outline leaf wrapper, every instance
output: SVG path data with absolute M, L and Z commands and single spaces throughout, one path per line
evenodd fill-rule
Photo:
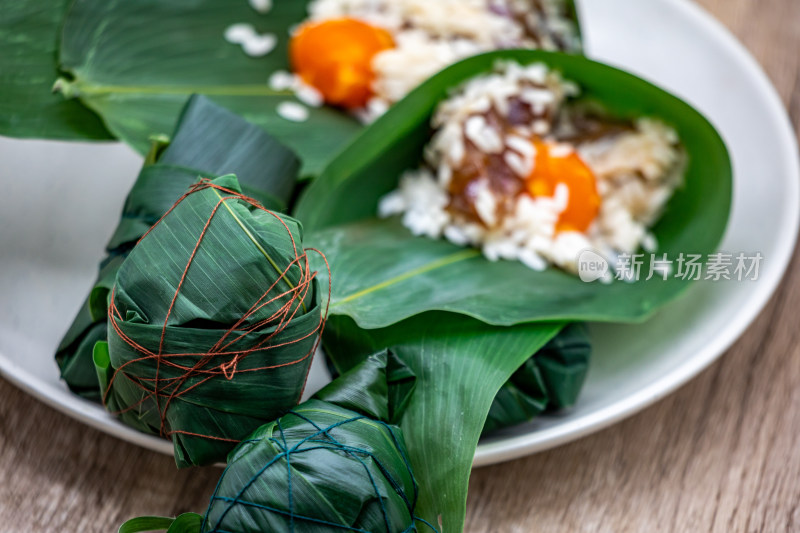
M 228 465 L 217 486 L 204 519 L 202 531 L 240 533 L 251 531 L 324 533 L 339 531 L 360 531 L 396 533 L 417 531 L 415 508 L 418 491 L 400 428 L 391 424 L 392 413 L 402 415 L 398 400 L 403 404 L 413 388 L 414 374 L 390 353 L 384 351 L 372 356 L 321 391 L 312 399 L 297 407 L 281 418 L 258 429 L 230 454 Z
M 289 30 L 307 17 L 307 0 L 276 1 L 267 17 L 259 13 L 246 2 L 233 3 L 216 0 L 138 0 L 76 0 L 68 12 L 63 28 L 59 57 L 61 68 L 72 77 L 61 85 L 65 95 L 80 98 L 81 102 L 100 115 L 113 135 L 143 153 L 147 151 L 150 135 L 171 132 L 181 109 L 192 94 L 204 94 L 218 104 L 244 117 L 287 144 L 302 157 L 305 175 L 315 175 L 362 127 L 351 115 L 329 107 L 311 109 L 309 121 L 300 123 L 286 120 L 277 113 L 277 106 L 286 101 L 297 101 L 292 91 L 272 89 L 267 82 L 272 72 L 290 70 L 288 54 Z M 250 57 L 237 45 L 227 42 L 224 37 L 226 28 L 237 23 L 249 23 L 261 34 L 274 34 L 277 38 L 276 48 L 264 57 Z
M 484 435 L 499 430 L 515 426 L 532 420 L 545 412 L 572 407 L 578 399 L 587 375 L 592 349 L 586 326 L 579 323 L 568 325 L 555 337 L 525 362 L 503 386 L 498 392 L 490 408 L 486 423 L 483 430 Z M 329 356 L 325 360 L 331 375 L 336 376 L 338 372 Z
M 484 434 L 528 422 L 545 412 L 572 407 L 578 399 L 587 375 L 592 349 L 585 325 L 577 323 L 567 326 L 552 340 L 522 365 L 498 392 L 490 408 L 486 423 L 483 430 Z
M 200 177 L 212 178 L 229 173 L 236 174 L 245 193 L 257 199 L 267 208 L 283 211 L 293 193 L 300 162 L 292 152 L 259 128 L 248 123 L 243 119 L 217 106 L 204 97 L 195 96 L 187 104 L 171 141 L 166 147 L 155 145 L 125 202 L 119 223 L 106 248 L 108 255 L 101 264 L 98 279 L 57 350 L 56 357 L 62 377 L 74 393 L 98 402 L 101 396 L 91 355 L 95 343 L 106 339 L 107 298 L 122 262 L 136 243 Z
M 53 86 L 59 74 L 57 62 L 60 32 L 66 12 L 71 2 L 67 0 L 10 0 L 2 3 L 3 15 L 0 19 L 0 127 L 0 135 L 24 138 L 41 138 L 71 140 L 109 140 L 114 139 L 96 114 L 76 100 L 65 100 L 62 95 L 53 94 Z
M 340 373 L 353 368 L 376 350 L 388 348 L 417 375 L 415 394 L 411 396 L 400 422 L 406 441 L 413 470 L 420 481 L 420 496 L 416 514 L 445 532 L 462 531 L 466 509 L 466 497 L 469 477 L 476 447 L 491 405 L 498 391 L 527 359 L 545 345 L 563 328 L 563 324 L 528 324 L 512 327 L 494 327 L 469 318 L 450 313 L 426 313 L 388 328 L 373 330 L 361 329 L 348 317 L 330 316 L 324 338 L 326 352 Z
M 234 176 L 225 176 L 199 185 L 179 203 L 136 245 L 120 268 L 110 296 L 108 346 L 99 343 L 95 351 L 95 362 L 106 407 L 125 423 L 147 432 L 171 436 L 179 467 L 217 462 L 254 428 L 283 414 L 299 401 L 323 323 L 317 281 L 305 264 L 300 225 L 293 219 L 262 210 L 236 195 L 240 189 Z
M 583 57 L 541 51 L 507 50 L 469 58 L 437 74 L 396 105 L 367 129 L 305 190 L 294 212 L 310 233 L 309 244 L 324 250 L 333 271 L 337 273 L 331 304 L 331 314 L 351 316 L 364 329 L 384 328 L 427 311 L 444 311 L 466 315 L 494 325 L 507 326 L 530 322 L 641 322 L 688 289 L 692 281 L 677 277 L 644 279 L 651 265 L 649 253 L 643 260 L 641 279 L 635 283 L 583 283 L 578 277 L 553 267 L 538 273 L 515 261 L 488 262 L 477 249 L 457 246 L 447 241 L 415 237 L 397 218 L 375 221 L 380 198 L 395 189 L 404 170 L 419 167 L 425 146 L 430 140 L 430 119 L 439 103 L 460 83 L 491 71 L 497 61 L 515 61 L 522 64 L 544 63 L 581 87 L 581 102 L 599 105 L 611 118 L 631 119 L 650 117 L 662 120 L 677 131 L 687 157 L 684 185 L 672 196 L 660 221 L 651 229 L 659 244 L 658 252 L 675 261 L 682 253 L 706 256 L 716 251 L 727 227 L 732 197 L 732 165 L 724 140 L 705 117 L 682 100 L 635 76 Z

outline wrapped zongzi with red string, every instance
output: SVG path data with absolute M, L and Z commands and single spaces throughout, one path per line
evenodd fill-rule
M 299 402 L 324 320 L 322 295 L 302 244 L 302 231 L 298 221 L 268 210 L 242 193 L 237 179 L 231 175 L 197 182 L 138 243 L 119 268 L 109 299 L 108 343 L 96 344 L 95 361 L 106 407 L 128 425 L 173 439 L 178 466 L 208 464 L 223 460 L 226 454 L 255 428 L 282 415 Z
M 257 127 L 201 96 L 194 96 L 188 103 L 168 144 L 156 143 L 125 202 L 119 223 L 106 248 L 107 256 L 101 263 L 98 279 L 62 341 L 56 354 L 62 377 L 73 392 L 86 398 L 99 401 L 101 396 L 92 359 L 92 351 L 95 343 L 106 339 L 107 297 L 120 266 L 137 241 L 146 233 L 199 177 L 213 178 L 228 173 L 236 174 L 246 194 L 256 199 L 269 209 L 284 210 L 292 194 L 300 164 L 294 153 Z

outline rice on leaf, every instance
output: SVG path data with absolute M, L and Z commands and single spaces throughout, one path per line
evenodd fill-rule
M 334 86 L 345 82 L 345 98 L 351 96 L 346 81 L 356 81 L 356 93 L 372 80 L 370 59 L 358 51 L 355 65 L 346 57 L 365 43 L 353 42 L 350 23 L 333 34 L 327 31 L 311 40 L 300 55 L 312 61 L 313 80 L 302 65 L 292 65 L 293 30 L 306 22 L 343 12 L 307 0 L 271 2 L 265 14 L 242 1 L 198 0 L 138 0 L 82 0 L 73 4 L 64 21 L 58 65 L 64 75 L 56 86 L 66 98 L 75 99 L 101 116 L 111 134 L 144 154 L 150 135 L 172 131 L 177 114 L 191 93 L 200 93 L 260 126 L 301 154 L 304 177 L 314 177 L 360 133 L 362 126 L 351 114 L 331 105 L 321 105 L 320 88 L 313 88 L 309 82 L 335 78 Z M 358 108 L 357 115 L 378 116 L 382 102 L 393 102 L 436 71 L 468 55 L 501 48 L 532 47 L 581 52 L 579 21 L 573 0 L 454 0 L 440 1 L 405 0 L 388 2 L 347 2 L 353 9 L 346 15 L 357 27 L 374 21 L 367 7 L 391 13 L 397 7 L 430 10 L 425 17 L 388 21 L 388 27 L 365 31 L 367 54 L 373 49 L 376 35 L 388 30 L 398 45 L 376 59 L 382 96 L 371 105 Z M 447 4 L 449 9 L 464 10 L 474 16 L 449 16 L 450 21 L 471 20 L 467 33 L 461 28 L 438 29 L 431 26 L 432 6 Z M 306 82 L 298 85 L 290 72 L 293 68 Z M 415 26 L 412 31 L 396 31 L 406 26 Z
M 295 78 L 293 86 L 300 98 L 310 93 L 314 100 L 350 110 L 364 123 L 372 122 L 424 81 L 459 60 L 493 50 L 514 48 L 552 50 L 580 53 L 582 46 L 575 4 L 568 0 L 412 0 L 312 0 L 308 7 L 310 17 L 293 32 L 289 50 Z
M 519 261 L 532 270 L 542 271 L 553 265 L 577 275 L 580 254 L 588 249 L 607 259 L 613 268 L 600 281 L 613 282 L 618 257 L 634 254 L 641 248 L 655 253 L 659 245 L 649 229 L 656 224 L 676 189 L 682 184 L 685 158 L 680 136 L 663 119 L 644 114 L 634 117 L 618 117 L 605 111 L 600 104 L 582 100 L 580 85 L 543 63 L 524 65 L 514 61 L 499 61 L 492 71 L 465 82 L 439 103 L 430 124 L 434 132 L 424 151 L 424 160 L 420 167 L 404 173 L 396 189 L 382 198 L 377 211 L 382 218 L 400 214 L 403 225 L 416 235 L 447 240 L 457 245 L 478 248 L 491 263 L 500 260 Z
M 641 322 L 683 293 L 697 278 L 663 266 L 695 255 L 703 262 L 716 252 L 725 230 L 731 207 L 733 170 L 723 138 L 702 114 L 677 97 L 633 75 L 583 57 L 543 51 L 506 50 L 469 58 L 439 73 L 395 105 L 340 154 L 304 192 L 292 213 L 303 221 L 313 245 L 324 250 L 333 270 L 338 272 L 331 303 L 331 314 L 351 316 L 361 328 L 383 328 L 428 311 L 455 312 L 498 326 L 535 322 L 564 321 Z M 612 139 L 611 151 L 656 141 L 653 161 L 640 165 L 638 158 L 610 157 L 599 148 L 584 157 L 598 157 L 595 177 L 586 174 L 587 163 L 559 145 L 568 138 L 559 121 L 551 122 L 555 94 L 530 83 L 523 92 L 533 107 L 517 106 L 505 97 L 506 81 L 492 76 L 500 63 L 531 77 L 553 74 L 572 83 L 561 86 L 565 94 L 580 90 L 571 116 Z M 559 131 L 558 137 L 540 148 L 523 135 L 492 136 L 493 119 L 479 116 L 488 107 L 520 108 L 520 130 L 534 136 Z M 588 251 L 590 263 L 607 266 L 593 279 L 579 280 L 576 256 Z M 432 121 L 440 105 L 454 108 L 452 116 L 471 116 L 461 129 Z M 496 98 L 468 99 L 477 79 L 500 87 Z M 462 163 L 469 153 L 476 156 L 460 166 L 433 167 L 429 158 L 450 156 L 447 144 Z M 522 178 L 540 154 L 546 160 L 541 168 L 557 170 Z M 460 108 L 451 96 L 462 87 L 471 106 Z M 615 177 L 608 184 L 596 178 L 608 169 L 625 186 L 617 191 Z M 625 276 L 624 265 L 641 276 L 636 281 Z M 551 177 L 573 177 L 574 188 Z M 598 196 L 609 203 L 594 215 Z M 431 127 L 445 126 L 434 141 Z M 405 188 L 402 182 L 404 176 L 417 185 Z M 360 264 L 357 272 L 339 265 Z M 376 214 L 398 215 L 376 221 Z M 464 151 L 471 143 L 484 149 Z M 464 193 L 451 193 L 448 184 Z M 443 142 L 450 137 L 464 142 Z
M 91 400 L 100 401 L 101 394 L 92 358 L 93 344 L 106 338 L 107 297 L 120 266 L 138 240 L 150 229 L 199 177 L 213 178 L 228 173 L 236 174 L 245 192 L 271 209 L 284 210 L 293 193 L 300 162 L 293 153 L 262 130 L 200 96 L 194 96 L 188 103 L 182 114 L 173 136 L 167 145 L 155 144 L 125 202 L 118 225 L 106 248 L 107 257 L 101 262 L 98 278 L 58 348 L 55 356 L 63 379 L 74 393 Z
M 140 430 L 172 438 L 179 467 L 215 463 L 256 427 L 283 414 L 299 402 L 324 322 L 320 289 L 302 246 L 302 229 L 297 221 L 270 211 L 243 195 L 234 175 L 197 182 L 139 242 L 120 267 L 110 294 L 108 342 L 95 345 L 94 359 L 106 408 L 127 424 Z

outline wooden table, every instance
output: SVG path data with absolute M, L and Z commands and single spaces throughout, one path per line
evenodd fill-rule
M 787 278 L 760 319 L 718 363 L 670 398 L 619 425 L 572 444 L 514 462 L 475 471 L 470 488 L 467 527 L 469 533 L 512 532 L 800 532 L 800 344 L 797 314 L 800 300 L 800 257 L 797 253 Z M 43 532 L 48 531 L 112 532 L 125 518 L 145 514 L 172 515 L 190 510 L 202 512 L 220 472 L 215 468 L 176 472 L 172 458 L 149 452 L 91 429 L 43 405 L 0 379 L 0 532 Z M 800 125 L 800 0 L 699 0 L 740 37 L 765 67 L 790 110 L 795 125 Z

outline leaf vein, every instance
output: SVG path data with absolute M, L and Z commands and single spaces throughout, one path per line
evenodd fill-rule
M 462 261 L 474 258 L 480 256 L 480 251 L 473 249 L 469 249 L 449 255 L 431 263 L 424 265 L 364 289 L 351 294 L 338 300 L 330 306 L 333 308 L 348 303 L 373 293 L 395 285 L 419 275 Z

